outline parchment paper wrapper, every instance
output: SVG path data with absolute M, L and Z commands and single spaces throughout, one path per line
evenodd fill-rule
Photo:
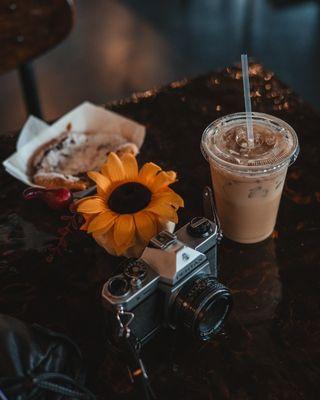
M 87 102 L 86 101 L 62 117 L 51 126 L 31 115 L 22 129 L 17 142 L 16 152 L 3 162 L 6 171 L 17 179 L 29 186 L 38 186 L 33 183 L 28 175 L 28 161 L 37 148 L 58 137 L 67 130 L 67 125 L 72 124 L 72 131 L 77 131 L 82 132 L 87 130 L 101 132 L 105 132 L 106 136 L 120 135 L 128 142 L 132 142 L 140 149 L 144 140 L 145 134 L 145 127 L 133 121 L 113 112 Z

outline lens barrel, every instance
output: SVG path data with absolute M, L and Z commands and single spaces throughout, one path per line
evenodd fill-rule
M 190 280 L 182 287 L 175 300 L 173 307 L 173 316 L 177 322 L 189 330 L 198 338 L 203 341 L 209 340 L 221 329 L 222 325 L 232 306 L 232 298 L 228 289 L 215 278 L 211 275 L 202 275 Z

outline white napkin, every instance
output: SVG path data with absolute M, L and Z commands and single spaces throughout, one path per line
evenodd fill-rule
M 28 161 L 38 147 L 58 137 L 66 130 L 68 125 L 72 126 L 71 130 L 81 132 L 89 130 L 103 132 L 107 135 L 120 135 L 130 142 L 135 143 L 140 150 L 143 143 L 145 135 L 145 127 L 142 125 L 104 108 L 85 101 L 80 105 L 66 114 L 50 126 L 43 121 L 33 116 L 29 117 L 21 131 L 16 145 L 17 151 L 3 162 L 6 171 L 17 179 L 30 186 L 36 186 L 30 179 L 27 173 Z

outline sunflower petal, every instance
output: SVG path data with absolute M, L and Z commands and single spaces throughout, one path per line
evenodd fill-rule
M 176 173 L 172 171 L 164 172 L 166 171 L 161 171 L 155 178 L 152 184 L 150 185 L 149 186 L 152 192 L 154 193 L 162 189 L 175 182 L 176 178 Z
M 139 235 L 145 242 L 149 242 L 149 241 L 157 232 L 157 224 L 154 216 L 150 213 L 143 211 L 134 214 L 134 219 L 136 227 L 136 229 Z
M 101 232 L 97 231 L 92 233 L 93 238 L 102 246 L 112 253 L 115 252 L 116 255 L 119 256 L 123 255 L 130 245 L 126 244 L 127 245 L 120 246 L 116 245 L 116 244 L 114 240 L 114 229 L 112 226 L 108 231 L 104 232 Z
M 122 162 L 118 156 L 115 153 L 111 152 L 108 156 L 107 162 L 101 167 L 101 171 L 103 175 L 110 179 L 111 182 L 115 182 L 123 180 L 125 177 L 125 173 Z
M 116 245 L 118 246 L 122 246 L 126 244 L 130 244 L 132 241 L 135 232 L 135 228 L 133 216 L 129 214 L 121 214 L 117 219 L 115 223 L 114 230 L 114 240 Z
M 105 176 L 98 172 L 94 171 L 89 171 L 87 174 L 90 179 L 94 181 L 97 185 L 97 190 L 100 196 L 102 192 L 105 193 L 106 193 L 109 188 L 111 184 L 110 180 Z
M 95 231 L 102 231 L 106 232 L 108 230 L 113 226 L 115 221 L 117 217 L 117 214 L 109 210 L 108 210 L 101 213 L 97 216 L 89 223 L 88 228 L 88 233 L 91 233 Z
M 98 195 L 94 195 L 92 196 L 88 196 L 75 201 L 73 204 L 76 210 L 78 209 L 79 205 L 83 203 L 85 201 L 89 199 L 99 198 L 99 196 Z
M 139 180 L 144 184 L 147 186 L 152 183 L 154 179 L 161 169 L 159 166 L 151 162 L 144 164 L 139 173 Z
M 96 196 L 91 196 L 93 197 L 88 197 L 82 200 L 77 206 L 77 211 L 82 213 L 91 214 L 95 214 L 102 212 L 106 210 L 106 206 L 105 203 L 100 197 Z
M 137 178 L 138 174 L 138 165 L 136 159 L 133 155 L 129 153 L 125 153 L 121 158 L 125 174 L 125 177 L 129 180 L 133 180 Z
M 88 226 L 91 221 L 95 216 L 94 214 L 82 214 L 83 219 L 84 217 L 85 222 L 83 224 L 80 228 L 80 230 L 86 231 L 88 227 Z
M 164 219 L 166 219 L 175 223 L 179 222 L 178 221 L 178 217 L 175 208 L 168 204 L 160 202 L 151 202 L 150 204 L 145 210 L 153 213 Z
M 131 243 L 120 246 L 115 243 L 114 242 L 114 247 L 113 247 L 115 252 L 117 256 L 122 256 L 126 251 L 130 246 L 131 248 Z
M 181 196 L 180 196 L 171 189 L 167 188 L 165 191 L 161 191 L 153 194 L 152 198 L 154 201 L 158 201 L 167 203 L 174 206 L 176 209 L 180 207 L 184 207 L 184 201 Z
M 109 179 L 107 167 L 107 162 L 103 164 L 100 169 L 101 174 L 103 175 L 108 179 Z

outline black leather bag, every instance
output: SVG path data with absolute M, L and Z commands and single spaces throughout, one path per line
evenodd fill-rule
M 77 346 L 67 337 L 37 325 L 30 325 L 11 317 L 0 314 L 0 400 L 35 400 L 90 399 L 96 399 L 84 386 L 85 378 L 81 353 Z

